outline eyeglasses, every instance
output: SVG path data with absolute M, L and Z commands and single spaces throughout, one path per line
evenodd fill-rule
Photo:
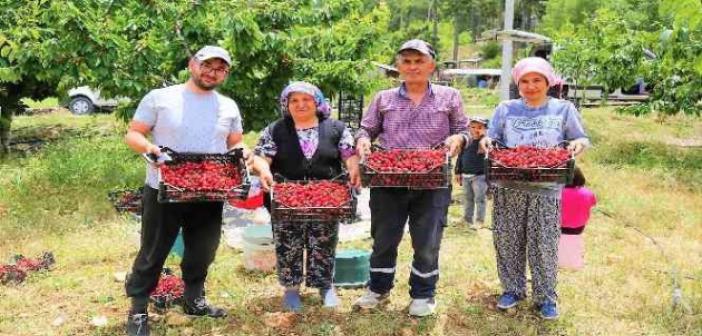
M 208 63 L 200 63 L 200 67 L 203 72 L 212 73 L 213 73 L 218 76 L 221 75 L 227 75 L 229 72 L 229 68 L 225 67 L 219 68 L 214 68 Z

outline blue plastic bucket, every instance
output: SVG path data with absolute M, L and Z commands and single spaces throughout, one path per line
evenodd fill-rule
M 170 251 L 170 254 L 177 256 L 182 258 L 184 254 L 184 243 L 182 233 L 182 228 L 179 232 L 177 237 Z

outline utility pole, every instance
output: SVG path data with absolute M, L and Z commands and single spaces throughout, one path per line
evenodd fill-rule
M 509 100 L 509 89 L 511 81 L 512 54 L 513 52 L 513 42 L 509 37 L 505 36 L 502 43 L 502 72 L 500 82 L 500 97 L 502 101 Z M 513 29 L 514 13 L 514 0 L 505 0 L 504 23 L 504 30 L 509 31 Z

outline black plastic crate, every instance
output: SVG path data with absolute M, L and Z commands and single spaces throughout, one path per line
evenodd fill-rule
M 413 189 L 434 189 L 449 188 L 451 181 L 451 166 L 450 155 L 446 151 L 444 161 L 442 165 L 426 172 L 386 172 L 376 170 L 368 166 L 366 162 L 361 162 L 360 166 L 362 183 L 366 187 L 403 187 Z M 412 151 L 418 149 L 403 149 L 407 151 Z M 374 149 L 375 152 L 383 149 Z
M 277 202 L 275 191 L 275 187 L 270 191 L 271 209 L 271 218 L 275 221 L 298 222 L 319 222 L 342 221 L 349 221 L 355 218 L 357 206 L 357 198 L 355 193 L 345 180 L 337 180 L 332 182 L 341 184 L 348 189 L 349 200 L 340 207 L 290 207 Z M 296 181 L 285 181 L 285 183 L 291 183 L 305 185 L 312 183 L 319 182 L 325 180 L 300 180 Z
M 142 188 L 126 189 L 120 189 L 112 190 L 108 192 L 108 200 L 112 203 L 114 208 L 120 213 L 127 212 L 138 214 L 142 214 L 142 209 L 143 187 Z
M 525 168 L 521 167 L 508 167 L 503 165 L 499 162 L 495 161 L 488 151 L 485 157 L 485 173 L 487 181 L 511 181 L 534 182 L 544 182 L 568 184 L 572 183 L 575 165 L 575 159 L 572 153 L 569 159 L 561 164 L 554 167 Z
M 224 201 L 235 198 L 243 199 L 247 197 L 251 185 L 249 173 L 243 158 L 243 153 L 241 149 L 236 149 L 224 154 L 181 153 L 176 152 L 165 147 L 162 151 L 170 156 L 171 160 L 165 161 L 159 168 L 159 184 L 158 201 L 162 203 L 187 202 L 220 201 Z M 175 186 L 164 181 L 163 172 L 164 167 L 172 166 L 182 164 L 188 162 L 204 162 L 206 161 L 215 162 L 234 165 L 236 171 L 240 178 L 240 184 L 228 189 L 188 189 Z

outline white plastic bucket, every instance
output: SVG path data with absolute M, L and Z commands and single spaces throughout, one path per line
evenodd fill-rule
M 243 264 L 245 269 L 252 271 L 271 272 L 275 270 L 276 265 L 275 244 L 254 244 L 244 240 L 243 243 Z
M 245 228 L 242 236 L 243 254 L 243 262 L 245 269 L 253 271 L 270 272 L 274 270 L 276 265 L 275 245 L 273 241 L 272 233 L 270 225 L 258 225 Z
M 584 265 L 584 244 L 582 235 L 578 234 L 577 235 L 567 234 L 561 234 L 558 247 L 558 259 L 559 267 L 567 269 L 580 270 Z

